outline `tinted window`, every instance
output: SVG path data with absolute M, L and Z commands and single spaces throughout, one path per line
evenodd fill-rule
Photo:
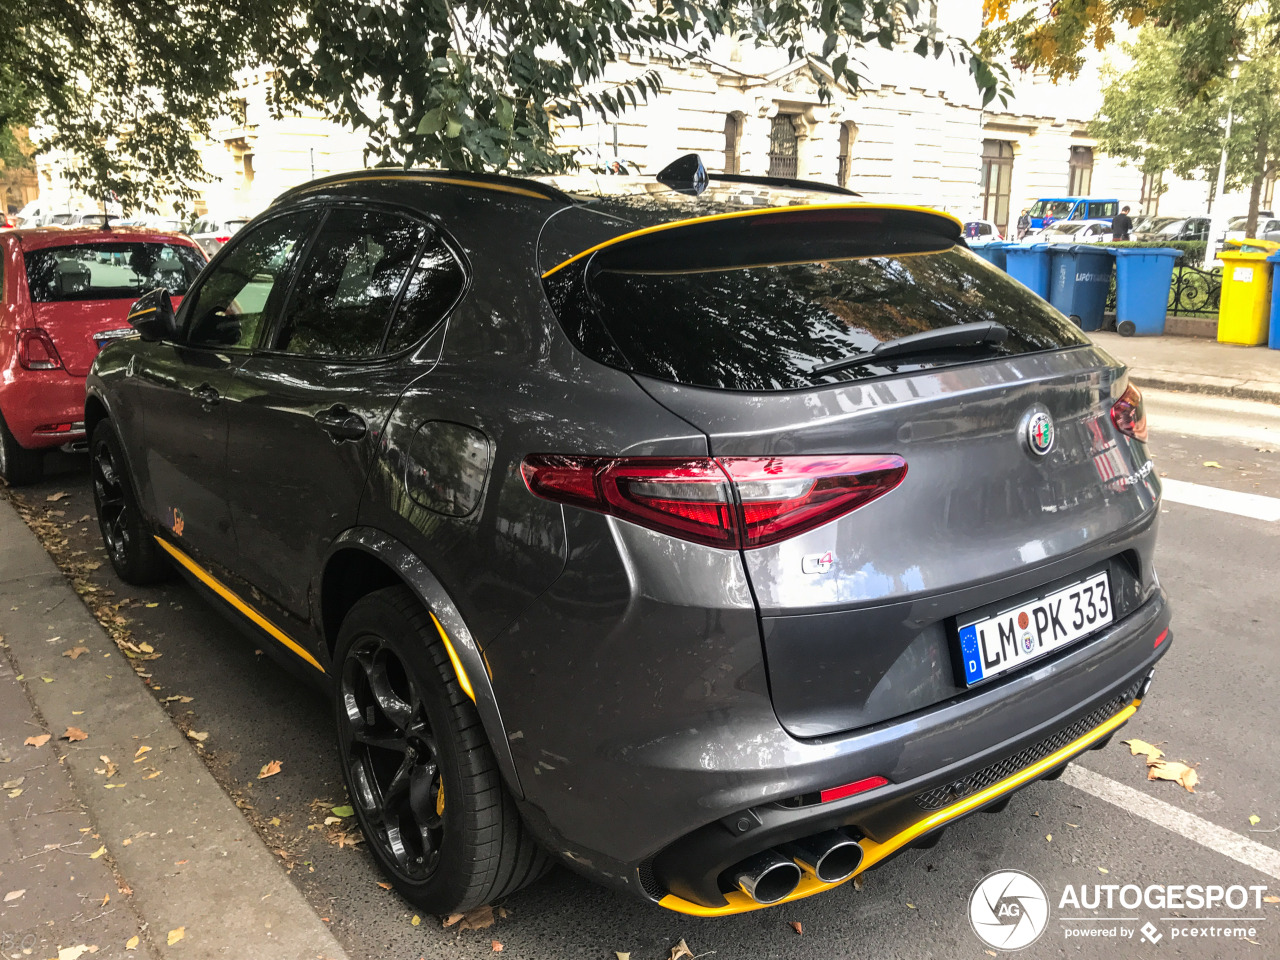
M 387 337 L 386 352 L 393 353 L 407 348 L 423 338 L 449 311 L 462 293 L 465 282 L 463 270 L 455 257 L 439 238 L 434 235 L 428 238 L 426 246 L 416 264 Z
M 329 213 L 300 271 L 298 281 L 275 341 L 275 349 L 302 355 L 340 359 L 363 359 L 378 355 L 396 298 L 414 265 L 427 231 L 424 224 L 396 214 L 339 207 Z
M 549 286 L 552 302 L 578 346 L 597 360 L 667 381 L 731 390 L 772 390 L 797 388 L 844 379 L 868 378 L 900 371 L 1088 343 L 1086 339 L 1045 301 L 961 247 L 950 247 L 939 252 L 700 270 L 588 270 L 576 288 Z M 865 352 L 882 342 L 916 333 L 974 321 L 998 321 L 1010 330 L 1010 339 L 996 347 L 871 364 L 822 376 L 809 373 L 815 365 Z M 595 317 L 595 325 L 580 320 L 586 313 Z
M 35 302 L 51 302 L 120 299 L 133 300 L 150 290 L 162 287 L 174 295 L 184 295 L 206 262 L 196 250 L 186 246 L 136 242 L 132 243 L 98 243 L 42 249 L 29 252 L 24 256 L 31 298 Z
M 1101 203 L 1091 203 L 1089 216 L 1096 218 L 1112 218 L 1118 213 L 1118 205 L 1116 201 Z
M 239 239 L 195 293 L 186 315 L 187 343 L 202 346 L 225 346 L 247 348 L 255 344 L 259 330 L 278 313 L 292 265 L 315 223 L 316 214 L 306 211 L 271 219 Z

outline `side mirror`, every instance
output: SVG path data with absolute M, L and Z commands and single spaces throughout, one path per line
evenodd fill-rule
M 160 288 L 151 291 L 135 302 L 130 309 L 127 320 L 144 341 L 175 340 L 177 335 L 175 315 L 170 295 L 166 289 Z

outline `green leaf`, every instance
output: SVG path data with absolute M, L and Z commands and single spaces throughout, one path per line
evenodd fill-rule
M 450 139 L 454 139 L 458 137 L 462 131 L 463 126 L 461 122 L 456 119 L 449 119 L 444 127 L 444 136 Z
M 437 108 L 424 115 L 415 132 L 418 136 L 425 136 L 437 133 L 442 129 L 444 125 L 443 114 L 441 108 Z
M 354 816 L 355 812 L 352 806 L 348 805 L 339 805 L 331 808 L 331 813 L 335 816 L 343 818 L 350 818 Z

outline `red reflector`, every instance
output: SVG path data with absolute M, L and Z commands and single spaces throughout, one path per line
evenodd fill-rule
M 1159 634 L 1155 640 L 1153 645 L 1153 649 L 1158 647 L 1168 636 L 1168 628 Z
M 71 432 L 73 428 L 73 423 L 61 423 L 59 424 L 49 424 L 37 426 L 33 432 L 38 433 L 56 433 Z
M 1148 427 L 1141 393 L 1136 387 L 1130 384 L 1120 398 L 1115 401 L 1111 409 L 1111 417 L 1114 424 L 1121 433 L 1143 442 L 1148 441 Z
M 218 244 L 224 244 L 230 240 L 230 234 L 226 235 L 215 236 L 214 239 Z
M 851 783 L 821 791 L 820 800 L 824 803 L 837 800 L 885 785 L 889 782 L 886 778 L 878 775 Z
M 30 370 L 54 370 L 62 367 L 61 359 L 52 340 L 46 331 L 37 327 L 18 331 L 18 360 L 21 367 Z
M 609 514 L 686 540 L 730 549 L 753 548 L 775 543 L 836 519 L 874 500 L 898 485 L 906 474 L 905 460 L 894 455 L 749 457 L 675 459 L 652 457 L 621 458 L 530 455 L 522 462 L 522 474 L 530 491 L 540 497 Z

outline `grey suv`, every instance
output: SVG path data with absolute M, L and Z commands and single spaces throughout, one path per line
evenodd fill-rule
M 1102 745 L 1135 711 L 1169 639 L 1169 611 L 1152 566 L 1161 491 L 1147 451 L 1143 406 L 1124 369 L 1042 300 L 965 249 L 958 220 L 931 210 L 861 204 L 831 187 L 706 174 L 695 158 L 658 176 L 541 179 L 384 170 L 327 178 L 290 191 L 225 244 L 175 310 L 159 290 L 131 311 L 141 337 L 106 346 L 89 376 L 86 416 L 100 526 L 114 566 L 128 581 L 147 582 L 176 567 L 333 698 L 339 756 L 370 851 L 405 898 L 437 914 L 473 907 L 521 887 L 557 859 L 603 883 L 684 914 L 722 916 L 821 892 L 913 845 L 930 844 L 960 816 L 1001 807 L 1017 787 L 1056 775 L 1081 751 Z

